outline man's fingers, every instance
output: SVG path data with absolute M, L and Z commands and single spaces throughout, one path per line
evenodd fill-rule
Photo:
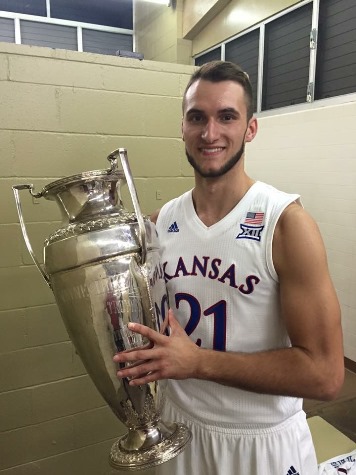
M 141 382 L 142 378 L 144 378 L 148 376 L 151 376 L 153 382 L 154 378 L 151 375 L 153 371 L 153 366 L 151 362 L 144 362 L 146 363 L 142 363 L 139 365 L 135 365 L 124 368 L 121 368 L 117 373 L 118 377 L 123 378 L 128 378 L 130 381 L 133 380 L 139 379 Z
M 136 366 L 142 365 L 143 364 L 147 362 L 144 360 L 136 360 L 138 361 L 131 362 L 127 362 L 127 366 L 124 367 L 127 368 L 132 368 Z
M 148 339 L 153 342 L 157 342 L 158 343 L 162 341 L 165 337 L 156 331 L 144 325 L 137 323 L 130 322 L 128 325 L 129 330 L 140 334 Z
M 149 371 L 146 373 L 136 377 L 132 377 L 128 378 L 129 380 L 129 385 L 132 386 L 138 386 L 157 381 L 157 380 L 161 379 L 158 372 L 151 370 L 153 371 Z
M 144 377 L 131 379 L 129 382 L 129 385 L 132 386 L 138 386 L 146 384 L 152 382 L 156 381 L 160 378 L 157 377 L 157 373 L 153 372 L 148 372 Z
M 149 342 L 144 345 L 131 348 L 124 350 L 120 353 L 127 353 L 125 354 L 131 353 L 138 350 L 149 349 L 151 349 L 153 347 L 153 343 L 151 342 Z
M 121 352 L 115 355 L 114 355 L 113 359 L 115 362 L 122 363 L 134 363 L 141 360 L 145 361 L 146 360 L 151 359 L 150 355 L 148 354 L 149 350 L 143 350 L 139 349 L 139 350 L 136 349 L 131 351 L 125 352 Z

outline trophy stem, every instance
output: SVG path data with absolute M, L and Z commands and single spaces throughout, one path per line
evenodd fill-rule
M 170 424 L 160 421 L 154 426 L 143 429 L 129 429 L 128 433 L 113 444 L 109 458 L 110 464 L 113 468 L 129 471 L 144 470 L 163 463 L 167 461 L 181 453 L 191 438 L 191 433 L 185 425 L 177 423 Z

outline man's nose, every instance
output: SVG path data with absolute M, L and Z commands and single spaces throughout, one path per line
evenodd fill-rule
M 205 125 L 202 131 L 202 138 L 206 141 L 210 143 L 216 141 L 219 135 L 218 125 L 215 120 L 211 119 L 209 119 Z

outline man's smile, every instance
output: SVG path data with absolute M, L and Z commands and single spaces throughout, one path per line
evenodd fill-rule
M 201 152 L 206 155 L 215 154 L 222 152 L 224 149 L 225 151 L 225 147 L 216 147 L 212 148 L 203 147 L 199 148 L 200 151 Z

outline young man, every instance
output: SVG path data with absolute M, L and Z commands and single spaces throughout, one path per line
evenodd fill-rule
M 115 355 L 114 359 L 121 362 L 143 360 L 143 364 L 119 371 L 118 376 L 133 378 L 129 384 L 138 385 L 161 379 L 169 379 L 164 419 L 184 422 L 192 429 L 192 444 L 179 456 L 158 468 L 159 473 L 174 475 L 202 474 L 207 475 L 317 475 L 317 463 L 302 404 L 302 397 L 325 400 L 334 398 L 342 385 L 344 375 L 342 339 L 339 304 L 329 275 L 324 246 L 316 224 L 301 206 L 298 195 L 287 194 L 249 177 L 244 170 L 244 144 L 253 140 L 257 132 L 257 120 L 253 116 L 251 86 L 247 75 L 237 66 L 228 62 L 212 62 L 203 66 L 193 74 L 184 95 L 182 129 L 187 157 L 195 172 L 195 188 L 166 204 L 158 214 L 157 225 L 171 309 L 168 316 L 170 336 L 162 335 L 136 323 L 129 328 L 151 339 L 152 348 Z

